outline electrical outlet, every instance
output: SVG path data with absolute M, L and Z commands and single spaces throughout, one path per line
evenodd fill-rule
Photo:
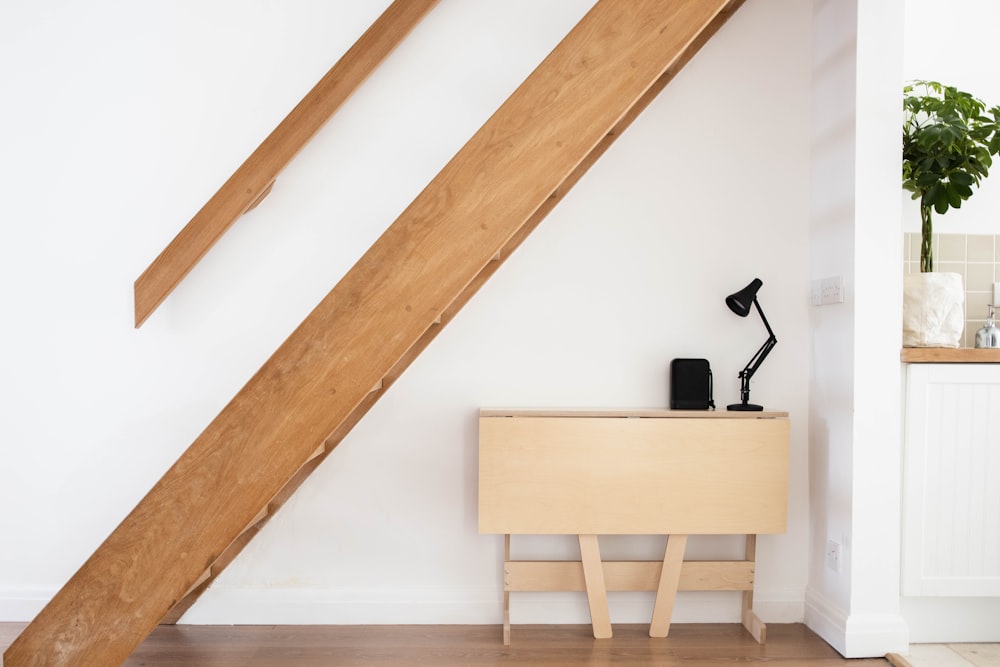
M 844 288 L 842 276 L 835 276 L 822 279 L 822 305 L 844 302 Z
M 826 562 L 827 568 L 835 572 L 840 572 L 841 545 L 833 540 L 828 540 L 826 551 Z
M 843 276 L 834 276 L 825 278 L 812 280 L 810 284 L 810 303 L 815 306 L 842 303 L 845 301 L 844 294 Z
M 1000 283 L 993 283 L 993 299 L 991 303 L 995 306 L 1000 306 Z

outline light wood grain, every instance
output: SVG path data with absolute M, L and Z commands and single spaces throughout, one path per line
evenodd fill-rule
M 759 643 L 764 644 L 767 640 L 767 626 L 757 615 L 753 610 L 754 600 L 754 591 L 752 586 L 742 593 L 741 614 L 741 623 L 747 630 Z M 756 559 L 756 551 L 757 535 L 746 535 L 745 546 L 745 560 L 753 563 Z
M 598 639 L 611 638 L 612 634 L 606 587 L 599 549 L 598 537 L 594 535 L 578 535 L 581 554 L 581 559 L 594 637 Z
M 755 612 L 743 609 L 741 616 L 741 622 L 743 626 L 748 632 L 758 643 L 763 644 L 767 643 L 767 626 Z
M 510 609 L 510 590 L 507 585 L 507 581 L 508 573 L 506 569 L 506 564 L 510 561 L 511 553 L 511 536 L 508 534 L 504 536 L 504 563 L 505 565 L 504 578 L 505 583 L 503 597 L 503 641 L 504 645 L 509 645 L 511 632 Z
M 710 37 L 741 4 L 744 0 L 730 0 L 691 41 L 643 95 L 633 103 L 615 125 L 590 151 L 563 180 L 505 244 L 491 256 L 490 260 L 445 310 L 432 320 L 431 325 L 374 386 L 369 394 L 326 440 L 324 457 L 336 446 L 410 364 L 433 340 L 442 329 L 537 226 L 588 170 Z M 167 617 L 173 623 L 192 605 L 223 569 L 218 563 L 230 563 L 253 536 L 241 535 L 218 559 L 212 569 L 212 578 L 176 604 Z M 294 492 L 315 466 L 301 468 L 268 505 L 272 516 Z M 755 413 L 759 416 L 787 416 L 787 413 Z M 724 418 L 737 413 L 712 413 Z M 690 416 L 704 416 L 703 412 L 691 412 Z
M 328 667 L 414 666 L 459 667 L 498 665 L 566 666 L 653 665 L 660 667 L 691 667 L 695 665 L 757 665 L 772 667 L 890 667 L 885 659 L 845 659 L 803 624 L 775 624 L 766 650 L 749 641 L 739 624 L 674 624 L 668 641 L 650 641 L 645 624 L 618 624 L 614 639 L 596 642 L 588 625 L 518 625 L 515 644 L 500 649 L 495 626 L 474 625 L 302 626 L 160 626 L 124 664 L 128 667 Z M 24 624 L 0 623 L 0 652 L 17 635 Z
M 683 559 L 688 533 L 766 533 L 765 524 L 783 531 L 787 512 L 789 425 L 787 417 L 746 412 L 726 419 L 710 413 L 681 413 L 664 410 L 481 410 L 479 434 L 480 481 L 479 514 L 480 532 L 496 532 L 500 526 L 517 533 L 579 533 L 582 562 L 510 562 L 510 535 L 505 533 L 504 593 L 504 643 L 509 643 L 509 591 L 565 591 L 586 589 L 595 637 L 611 637 L 606 594 L 608 590 L 656 590 L 656 597 L 649 631 L 650 637 L 667 637 L 677 590 L 743 590 L 742 622 L 758 641 L 764 641 L 766 628 L 752 611 L 756 534 L 747 535 L 744 562 L 685 563 Z M 668 535 L 663 562 L 601 562 L 597 534 L 651 533 Z
M 786 526 L 789 442 L 788 419 L 703 419 L 583 417 L 541 417 L 480 417 L 479 531 L 486 533 L 541 534 L 736 534 L 784 532 Z
M 259 205 L 271 190 L 278 175 L 406 36 L 440 0 L 395 0 L 360 38 L 313 88 L 186 225 L 134 283 L 135 327 L 141 325 L 240 216 Z
M 681 575 L 683 563 L 683 557 L 687 541 L 687 535 L 669 535 L 657 588 L 657 592 L 649 632 L 650 637 L 668 637 L 671 621 L 672 613 Z
M 504 258 L 553 205 L 554 193 L 575 181 L 667 77 L 672 76 L 739 2 L 698 0 L 664 3 L 659 0 L 601 0 L 449 163 L 295 331 L 68 582 L 4 654 L 7 666 L 37 665 L 113 665 L 120 664 L 210 566 L 254 535 L 244 531 L 260 510 L 285 493 L 292 480 L 324 441 L 336 444 L 381 394 L 369 391 L 382 379 L 384 389 L 440 330 L 439 317 L 446 321 L 495 269 L 498 249 Z
M 541 592 L 586 591 L 582 563 L 578 561 L 512 561 L 508 559 L 505 563 L 504 576 L 505 591 L 514 592 L 536 591 Z M 706 591 L 751 590 L 753 586 L 755 563 L 746 561 L 685 561 L 681 564 L 678 591 Z M 649 592 L 658 590 L 663 561 L 602 561 L 606 590 L 613 592 Z
M 906 363 L 1000 363 L 1000 349 L 964 348 L 912 348 L 906 347 L 901 350 L 901 362 Z
M 767 411 L 750 413 L 735 411 L 677 410 L 658 408 L 598 408 L 578 409 L 550 408 L 546 409 L 532 408 L 521 409 L 499 408 L 482 408 L 479 413 L 480 417 L 568 417 L 572 418 L 587 417 L 654 418 L 689 419 L 768 419 L 787 418 L 789 413 L 781 411 Z

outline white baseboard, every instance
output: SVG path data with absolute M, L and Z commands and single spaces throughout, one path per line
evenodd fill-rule
M 754 610 L 760 619 L 766 623 L 803 623 L 805 616 L 805 590 L 800 587 L 774 588 L 762 588 L 757 589 L 754 594 Z
M 804 617 L 806 625 L 835 649 L 842 655 L 846 654 L 847 612 L 813 590 L 807 590 L 805 596 L 805 610 Z
M 904 618 L 899 614 L 853 614 L 848 618 L 847 635 L 847 652 L 844 657 L 851 658 L 882 657 L 889 653 L 905 654 L 909 649 L 908 627 Z
M 461 588 L 412 587 L 404 589 L 241 588 L 214 586 L 208 590 L 180 621 L 186 624 L 496 624 L 502 623 L 502 592 L 495 587 Z M 590 622 L 588 605 L 584 593 L 525 593 L 511 593 L 511 620 L 518 624 L 550 623 L 563 624 L 585 624 Z M 677 623 L 736 623 L 740 621 L 741 596 L 739 592 L 679 592 L 672 620 Z M 783 623 L 802 622 L 805 613 L 802 589 L 775 589 L 756 590 L 754 609 L 764 622 Z M 56 590 L 0 590 L 0 622 L 27 622 L 32 620 L 55 594 Z M 609 593 L 609 610 L 614 623 L 649 623 L 654 599 L 653 593 Z
M 264 588 L 230 588 L 216 586 L 209 589 L 181 619 L 183 624 L 281 624 L 487 624 L 500 623 L 502 618 L 502 595 L 493 588 L 475 588 L 449 589 L 419 587 L 380 590 L 368 589 Z
M 805 597 L 805 624 L 846 658 L 884 657 L 888 653 L 906 653 L 908 649 L 908 630 L 906 620 L 900 614 L 850 614 L 815 591 L 807 590 Z
M 35 618 L 57 591 L 53 589 L 16 589 L 14 590 L 0 590 L 0 622 L 28 622 Z
M 418 587 L 380 591 L 369 589 L 307 589 L 285 588 L 251 589 L 212 587 L 180 621 L 193 624 L 496 624 L 502 623 L 502 592 L 493 587 L 444 589 Z M 585 593 L 523 593 L 511 593 L 511 621 L 516 624 L 552 623 L 559 624 L 583 624 L 591 622 Z M 739 592 L 680 592 L 672 619 L 678 623 L 736 623 L 740 621 L 741 598 Z M 803 590 L 782 589 L 773 591 L 758 591 L 755 597 L 755 610 L 765 622 L 801 622 L 803 618 Z M 653 593 L 609 593 L 609 610 L 613 623 L 647 623 L 651 620 Z

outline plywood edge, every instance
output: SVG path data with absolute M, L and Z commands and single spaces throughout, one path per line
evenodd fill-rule
M 478 415 L 482 418 L 493 418 L 516 417 L 526 418 L 539 417 L 566 417 L 651 418 L 700 419 L 787 419 L 790 413 L 781 411 L 766 411 L 760 412 L 677 410 L 658 408 L 603 408 L 584 409 L 562 408 L 481 408 Z

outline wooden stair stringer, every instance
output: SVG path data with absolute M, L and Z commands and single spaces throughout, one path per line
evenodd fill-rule
M 446 324 L 475 294 L 530 234 L 638 116 L 659 94 L 705 42 L 713 31 L 702 32 L 696 42 L 655 83 L 565 179 L 518 231 L 491 259 L 476 277 L 413 346 L 380 383 L 379 387 L 363 401 L 343 424 L 325 440 L 322 454 L 308 461 L 267 507 L 266 518 L 249 526 L 246 532 L 252 531 L 256 534 L 294 492 L 363 417 L 379 398 L 432 341 Z M 250 540 L 241 535 L 211 567 L 208 575 L 171 610 L 162 623 L 176 623 Z M 744 0 L 739 0 L 724 14 L 718 15 L 719 26 Z
M 237 219 L 260 204 L 270 192 L 278 175 L 372 73 L 440 0 L 394 0 L 391 4 L 204 205 L 136 280 L 134 286 L 135 327 L 139 328 Z
M 319 304 L 5 652 L 5 665 L 119 665 L 179 600 L 203 590 L 300 483 L 460 308 L 691 55 L 740 3 L 732 0 L 600 0 L 570 33 Z

